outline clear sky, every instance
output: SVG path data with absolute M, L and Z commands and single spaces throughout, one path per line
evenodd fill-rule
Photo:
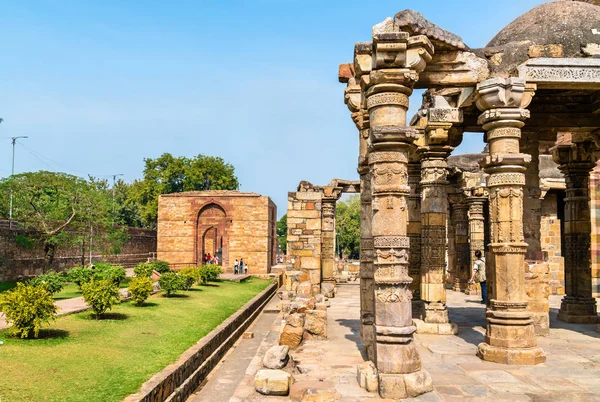
M 287 211 L 287 191 L 293 191 L 301 179 L 324 185 L 334 178 L 356 179 L 358 135 L 343 100 L 344 85 L 337 82 L 337 64 L 352 61 L 354 42 L 370 40 L 371 26 L 405 8 L 413 8 L 438 25 L 457 34 L 472 48 L 483 47 L 503 26 L 544 0 L 506 0 L 501 3 L 476 0 L 452 1 L 257 0 L 221 1 L 32 1 L 4 2 L 0 19 L 0 116 L 6 120 L 0 127 L 0 176 L 10 175 L 11 162 L 10 136 L 29 135 L 17 146 L 16 171 L 57 170 L 78 175 L 108 176 L 122 172 L 126 181 L 141 177 L 144 157 L 156 157 L 165 152 L 188 156 L 203 154 L 220 156 L 234 165 L 243 190 L 268 195 L 277 203 L 279 217 Z M 478 152 L 483 148 L 482 135 L 468 135 L 456 153 Z M 418 94 L 412 97 L 413 112 L 420 101 Z

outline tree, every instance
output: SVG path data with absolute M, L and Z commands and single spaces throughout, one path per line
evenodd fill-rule
M 239 188 L 239 183 L 234 171 L 234 167 L 219 157 L 200 155 L 192 158 L 180 157 L 175 157 L 168 153 L 166 153 L 155 159 L 145 158 L 144 176 L 142 180 L 137 180 L 131 185 L 129 199 L 136 204 L 142 224 L 147 227 L 155 228 L 157 224 L 158 206 L 158 197 L 162 194 L 176 193 L 187 191 L 216 190 L 235 190 Z
M 287 253 L 287 213 L 278 220 L 276 226 L 276 230 L 278 238 L 278 244 L 283 254 Z
M 336 210 L 336 229 L 339 234 L 337 238 L 340 251 L 351 259 L 358 259 L 360 252 L 360 197 L 357 195 L 351 197 L 347 200 L 338 202 Z
M 123 232 L 112 227 L 111 201 L 106 180 L 102 181 L 91 178 L 87 180 L 60 172 L 39 171 L 14 175 L 0 181 L 0 196 L 7 201 L 13 193 L 13 217 L 25 229 L 31 231 L 32 236 L 39 238 L 43 246 L 47 265 L 52 265 L 57 247 L 80 244 L 83 236 L 92 231 L 105 233 L 110 247 L 118 249 L 127 239 Z M 8 216 L 7 205 L 2 205 L 1 213 Z

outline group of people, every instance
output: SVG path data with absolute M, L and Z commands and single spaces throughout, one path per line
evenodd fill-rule
M 204 264 L 213 264 L 217 265 L 219 264 L 219 260 L 218 256 L 211 256 L 211 254 L 209 253 L 204 255 Z
M 248 272 L 248 265 L 243 262 L 243 259 L 240 259 L 239 262 L 236 258 L 234 265 L 234 274 L 247 274 Z

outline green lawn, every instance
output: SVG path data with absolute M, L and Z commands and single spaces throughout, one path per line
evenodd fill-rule
M 66 283 L 61 291 L 53 295 L 54 300 L 61 300 L 78 297 L 83 296 L 79 289 L 77 285 L 69 282 L 70 283 Z M 120 288 L 127 288 L 130 280 L 129 276 L 120 283 Z
M 9 337 L 6 331 L 0 331 L 0 339 L 5 341 L 0 347 L 0 398 L 1 402 L 26 401 L 120 401 L 126 396 L 137 391 L 141 385 L 153 375 L 177 359 L 180 354 L 209 332 L 253 297 L 268 286 L 268 281 L 252 278 L 244 283 L 222 282 L 209 286 L 195 287 L 177 297 L 166 298 L 159 294 L 152 296 L 145 307 L 136 307 L 127 302 L 115 307 L 107 319 L 96 320 L 87 312 L 60 317 L 43 333 L 44 339 L 22 340 Z

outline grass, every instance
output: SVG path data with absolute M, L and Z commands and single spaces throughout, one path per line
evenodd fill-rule
M 70 283 L 66 283 L 61 291 L 54 294 L 53 297 L 56 300 L 61 300 L 83 296 L 77 285 L 69 282 Z M 120 283 L 119 287 L 124 288 L 128 287 L 130 279 L 131 278 L 127 277 Z
M 268 285 L 268 281 L 253 278 L 243 283 L 219 282 L 217 286 L 194 286 L 191 291 L 179 293 L 182 297 L 151 296 L 146 306 L 137 307 L 128 302 L 118 305 L 103 320 L 95 320 L 89 312 L 59 317 L 49 329 L 40 333 L 41 339 L 25 340 L 10 338 L 5 330 L 0 332 L 0 339 L 5 341 L 0 347 L 0 400 L 5 401 L 62 401 L 67 402 L 86 401 L 119 401 L 131 393 L 135 393 L 145 381 L 178 358 L 180 354 L 213 329 Z

